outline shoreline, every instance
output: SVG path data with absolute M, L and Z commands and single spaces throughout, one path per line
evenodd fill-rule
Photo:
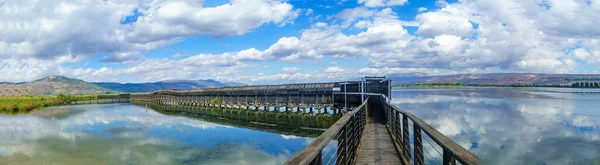
M 107 103 L 106 99 L 107 100 L 121 99 L 125 99 L 124 95 L 114 94 L 102 94 L 80 95 L 64 95 L 60 94 L 55 96 L 0 96 L 0 114 L 14 114 L 27 113 L 40 108 L 59 106 L 69 105 L 88 104 Z

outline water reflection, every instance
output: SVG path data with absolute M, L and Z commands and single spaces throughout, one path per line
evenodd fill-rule
M 246 128 L 283 134 L 295 135 L 305 137 L 317 137 L 322 133 L 340 118 L 342 114 L 330 115 L 313 115 L 305 113 L 267 111 L 245 110 L 231 110 L 217 109 L 206 107 L 178 106 L 145 105 L 160 113 L 167 115 L 183 116 L 225 125 L 237 127 Z
M 104 104 L 100 105 L 85 105 L 58 107 L 53 107 L 29 114 L 13 115 L 0 115 L 0 164 L 281 164 L 306 146 L 313 139 L 303 137 L 266 132 L 229 126 L 178 116 L 168 116 L 142 107 L 129 104 Z
M 580 91 L 572 92 L 562 88 L 560 92 L 528 88 L 461 88 L 457 89 L 405 89 L 393 91 L 394 98 L 393 103 L 399 107 L 415 114 L 462 146 L 470 150 L 480 157 L 482 164 L 589 164 L 600 163 L 600 111 L 596 108 L 600 106 L 600 94 L 581 93 Z M 435 150 L 430 147 L 429 151 L 432 157 L 439 157 Z

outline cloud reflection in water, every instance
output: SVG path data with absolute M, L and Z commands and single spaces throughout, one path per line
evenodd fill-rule
M 600 97 L 562 91 L 558 93 L 549 93 L 553 91 L 531 91 L 527 88 L 462 88 L 460 89 L 401 89 L 393 92 L 394 104 L 403 109 L 411 112 L 418 116 L 447 136 L 479 156 L 483 164 L 589 164 L 600 163 L 600 112 L 589 108 L 600 107 Z M 435 151 L 428 149 L 432 155 L 436 155 Z M 423 144 L 426 148 L 430 144 Z
M 310 138 L 287 136 L 271 133 L 226 126 L 184 117 L 168 116 L 130 104 L 106 104 L 57 107 L 48 108 L 40 112 L 14 116 L 0 115 L 0 164 L 281 164 L 305 146 Z

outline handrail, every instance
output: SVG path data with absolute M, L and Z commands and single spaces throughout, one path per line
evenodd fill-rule
M 409 119 L 413 122 L 414 132 L 419 132 L 418 135 L 413 132 L 413 137 L 419 140 L 414 140 L 414 142 L 422 143 L 420 133 L 421 129 L 424 132 L 439 145 L 443 148 L 444 152 L 443 159 L 444 157 L 444 164 L 453 164 L 455 159 L 461 163 L 465 165 L 472 165 L 479 164 L 479 160 L 478 157 L 439 132 L 421 119 L 409 112 L 404 111 L 397 107 L 389 103 L 384 101 L 386 105 L 392 109 L 397 112 L 394 116 L 390 116 L 391 113 L 386 113 L 388 117 L 387 118 L 391 117 L 394 123 L 393 125 L 388 127 L 392 127 L 393 131 L 397 131 L 393 133 L 396 137 L 396 140 L 401 140 L 400 145 L 403 146 L 399 148 L 409 148 L 408 143 L 408 131 L 400 132 L 400 130 L 404 130 L 408 129 L 408 121 L 404 120 Z M 410 158 L 410 151 L 403 151 L 404 156 Z M 402 120 L 402 124 L 402 128 L 398 128 L 398 124 L 399 120 Z M 422 144 L 420 144 L 421 159 L 422 162 Z M 397 113 L 402 114 L 402 119 L 400 117 Z M 415 146 L 416 151 L 419 146 Z M 399 139 L 398 135 L 403 138 Z M 421 163 L 415 162 L 416 165 Z
M 344 145 L 344 146 L 340 148 L 344 148 L 342 152 L 348 154 L 347 149 L 352 148 L 356 150 L 362 134 L 362 131 L 356 132 L 358 139 L 350 139 L 345 136 L 350 133 L 347 131 L 348 127 L 352 127 L 357 123 L 360 130 L 364 129 L 368 100 L 370 99 L 367 99 L 359 106 L 350 111 L 342 117 L 328 129 L 296 155 L 287 161 L 284 165 L 295 165 L 322 164 L 321 151 L 326 147 L 328 143 L 339 135 L 344 134 L 342 137 L 346 141 L 340 142 L 345 144 L 351 140 L 355 142 L 354 146 L 348 146 Z M 346 164 L 350 163 L 351 158 L 346 157 L 341 159 Z M 350 124 L 352 119 L 360 121 Z M 336 162 L 336 164 L 342 164 L 344 163 Z M 357 154 L 353 150 L 352 153 Z M 338 152 L 339 157 L 340 152 Z

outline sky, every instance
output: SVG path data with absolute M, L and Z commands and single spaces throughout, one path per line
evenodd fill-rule
M 0 0 L 0 82 L 18 82 L 29 81 L 52 75 L 61 75 L 96 82 L 152 82 L 166 80 L 186 80 L 209 79 L 255 84 L 266 84 L 352 80 L 365 76 L 438 75 L 467 73 L 558 73 L 597 74 L 600 69 L 600 0 L 344 0 L 165 0 Z

